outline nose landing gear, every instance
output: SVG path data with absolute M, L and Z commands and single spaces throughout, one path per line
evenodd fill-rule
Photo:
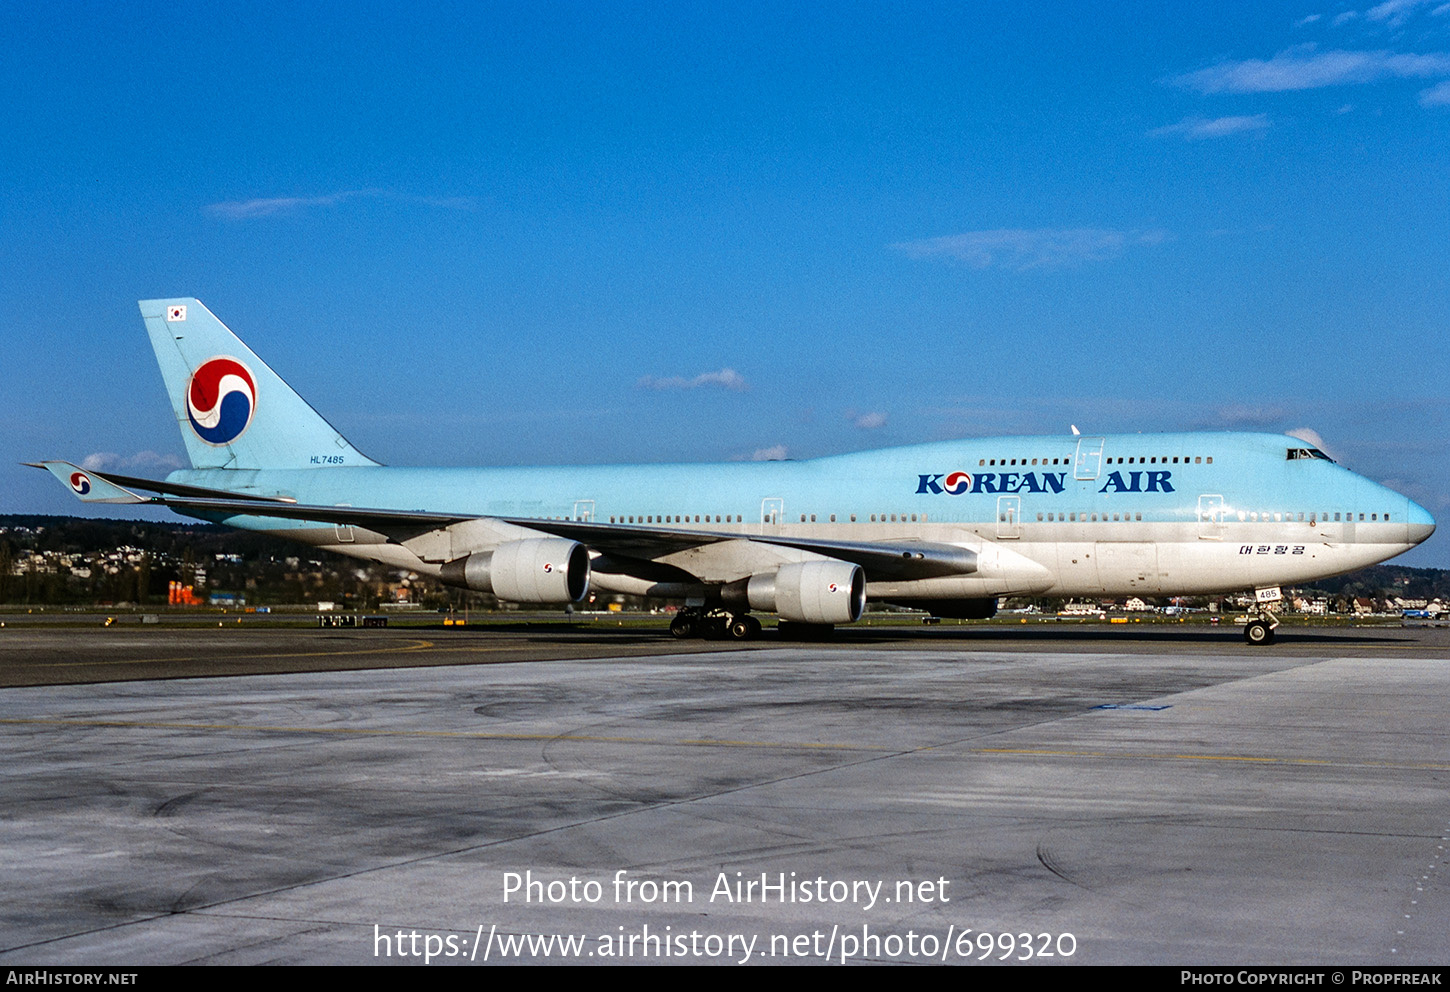
M 1265 646 L 1273 643 L 1276 629 L 1280 624 L 1279 618 L 1270 611 L 1269 607 L 1282 601 L 1282 594 L 1279 587 L 1264 587 L 1255 590 L 1256 614 L 1250 616 L 1244 630 L 1245 641 L 1252 646 Z

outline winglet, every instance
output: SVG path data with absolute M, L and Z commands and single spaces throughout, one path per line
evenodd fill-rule
M 31 467 L 44 468 L 64 484 L 83 502 L 119 504 L 147 503 L 148 499 L 112 483 L 97 474 L 65 461 L 55 460 L 38 464 L 30 463 Z

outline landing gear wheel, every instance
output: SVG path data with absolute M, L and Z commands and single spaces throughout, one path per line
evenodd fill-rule
M 696 618 L 689 614 L 679 614 L 671 621 L 670 632 L 676 639 L 687 639 L 695 636 L 697 632 Z
M 1272 644 L 1275 636 L 1274 630 L 1266 620 L 1252 620 L 1245 626 L 1244 635 L 1246 642 L 1251 645 L 1259 646 Z
M 728 626 L 728 634 L 731 639 L 738 640 L 748 640 L 753 639 L 759 635 L 761 628 L 760 622 L 747 615 L 734 618 Z

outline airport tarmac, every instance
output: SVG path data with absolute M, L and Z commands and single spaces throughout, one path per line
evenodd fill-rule
M 0 630 L 0 749 L 0 963 L 13 964 L 333 963 L 602 962 L 1028 961 L 1057 964 L 1442 964 L 1450 960 L 1450 718 L 1450 656 L 1446 630 L 1291 632 L 1272 648 L 1248 649 L 1229 631 L 915 629 L 849 632 L 827 644 L 673 642 L 656 631 L 433 630 L 30 630 Z

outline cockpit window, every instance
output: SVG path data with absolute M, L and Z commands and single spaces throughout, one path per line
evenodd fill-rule
M 1291 448 L 1287 450 L 1287 460 L 1310 459 L 1320 459 L 1333 462 L 1331 458 L 1319 449 L 1309 448 Z

